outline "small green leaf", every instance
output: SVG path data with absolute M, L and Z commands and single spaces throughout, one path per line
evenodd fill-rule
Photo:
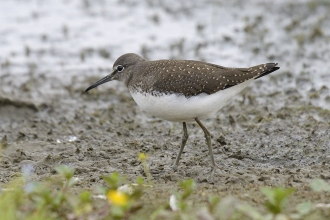
M 82 191 L 84 192 L 81 192 L 80 197 L 80 201 L 85 203 L 86 202 L 91 202 L 91 196 L 90 192 L 86 191 Z
M 326 191 L 330 191 L 330 185 L 323 180 L 321 179 L 314 179 L 310 184 L 310 186 L 313 190 L 317 192 Z
M 256 209 L 251 206 L 247 204 L 241 204 L 239 205 L 238 205 L 237 209 L 246 216 L 247 216 L 252 219 L 257 220 L 263 220 L 265 219 L 263 214 L 262 214 L 256 210 Z
M 136 180 L 136 183 L 141 186 L 144 184 L 144 178 L 140 177 L 139 176 Z
M 123 207 L 119 206 L 112 206 L 111 209 L 111 216 L 119 218 L 122 218 L 123 217 L 125 213 L 125 209 Z
M 68 180 L 68 185 L 67 183 L 68 187 L 71 187 L 76 184 L 79 180 L 78 178 L 72 178 Z
M 313 208 L 313 204 L 310 202 L 303 202 L 305 203 L 301 203 L 296 206 L 296 210 L 300 216 L 303 216 L 309 214 L 311 212 Z
M 57 166 L 55 169 L 58 174 L 62 176 L 67 180 L 71 179 L 73 177 L 74 173 L 74 168 L 71 167 L 66 165 L 59 165 L 61 166 Z
M 278 214 L 281 213 L 289 196 L 290 195 L 295 191 L 293 188 L 289 188 L 287 189 L 280 187 L 276 188 L 263 188 L 261 189 L 262 193 L 266 196 L 267 200 L 265 203 L 265 205 L 270 212 L 274 214 Z
M 209 198 L 209 202 L 207 203 L 209 203 L 208 208 L 211 213 L 213 213 L 216 208 L 218 205 L 220 201 L 220 198 L 215 196 L 211 196 L 213 197 Z
M 121 182 L 121 181 L 120 177 L 118 173 L 115 172 L 113 173 L 109 176 L 102 176 L 103 180 L 108 184 L 111 189 L 116 189 L 120 186 Z
M 181 188 L 185 191 L 182 194 L 182 198 L 183 200 L 187 198 L 192 194 L 194 190 L 196 185 L 194 181 L 191 179 L 186 180 L 181 182 L 180 183 Z

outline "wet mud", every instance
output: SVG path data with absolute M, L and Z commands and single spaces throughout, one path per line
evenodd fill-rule
M 206 195 L 217 193 L 224 195 L 232 194 L 260 201 L 262 200 L 254 195 L 263 186 L 277 186 L 296 187 L 301 198 L 309 198 L 314 195 L 309 189 L 309 184 L 312 179 L 319 178 L 329 181 L 330 175 L 329 168 L 330 153 L 329 126 L 330 116 L 329 111 L 300 101 L 294 93 L 290 94 L 288 102 L 275 111 L 270 111 L 270 105 L 277 105 L 274 101 L 288 96 L 282 92 L 272 96 L 258 94 L 249 89 L 222 109 L 215 118 L 203 121 L 211 133 L 215 159 L 219 167 L 213 176 L 210 172 L 210 159 L 202 130 L 194 123 L 188 123 L 189 139 L 176 173 L 171 169 L 181 142 L 182 130 L 181 123 L 171 123 L 148 116 L 141 112 L 127 92 L 111 92 L 107 89 L 102 89 L 86 94 L 81 93 L 88 83 L 80 83 L 75 91 L 67 94 L 75 101 L 71 104 L 62 102 L 59 96 L 48 103 L 36 103 L 5 98 L 0 110 L 3 148 L 1 163 L 1 182 L 5 183 L 29 166 L 33 170 L 29 176 L 34 180 L 41 180 L 54 174 L 56 165 L 71 164 L 76 170 L 76 175 L 80 180 L 79 187 L 92 189 L 103 184 L 101 176 L 115 172 L 119 172 L 133 181 L 137 176 L 145 176 L 142 165 L 138 158 L 138 153 L 143 152 L 148 155 L 147 163 L 154 183 L 155 196 L 161 192 L 169 195 L 178 185 L 178 181 L 192 177 L 198 184 L 198 191 Z M 114 101 L 103 107 L 97 104 L 105 100 Z M 270 100 L 267 105 L 260 104 L 256 99 Z M 81 103 L 78 109 L 76 103 Z
M 265 52 L 255 52 L 268 57 L 267 60 L 279 62 L 280 70 L 255 82 L 232 100 L 213 118 L 202 121 L 211 134 L 215 160 L 219 167 L 215 171 L 214 175 L 210 174 L 210 160 L 203 133 L 196 123 L 188 123 L 189 138 L 176 173 L 171 168 L 180 147 L 182 132 L 182 124 L 164 121 L 145 114 L 137 106 L 124 85 L 114 81 L 87 93 L 82 93 L 89 85 L 108 73 L 116 56 L 107 59 L 108 69 L 76 70 L 74 74 L 46 72 L 33 68 L 28 69 L 22 74 L 14 74 L 3 58 L 0 80 L 0 143 L 2 147 L 0 167 L 0 184 L 5 184 L 12 178 L 29 168 L 31 180 L 41 180 L 54 174 L 56 165 L 68 164 L 74 167 L 76 176 L 80 179 L 77 189 L 92 189 L 104 183 L 101 176 L 116 172 L 126 176 L 130 182 L 145 174 L 141 163 L 138 158 L 140 152 L 148 154 L 147 163 L 152 177 L 153 187 L 147 193 L 148 200 L 163 202 L 162 197 L 168 198 L 173 189 L 177 189 L 179 180 L 191 178 L 197 182 L 197 191 L 193 196 L 196 202 L 205 202 L 208 195 L 228 196 L 233 195 L 243 200 L 259 204 L 264 201 L 259 189 L 264 186 L 295 187 L 297 191 L 292 199 L 293 204 L 309 200 L 326 203 L 330 202 L 326 194 L 321 195 L 310 190 L 309 182 L 317 177 L 330 182 L 330 109 L 330 92 L 326 82 L 327 78 L 317 54 L 304 61 L 306 69 L 290 68 L 296 60 L 300 60 L 304 50 L 309 51 L 303 46 L 298 46 L 297 52 L 288 56 L 292 61 L 285 58 L 286 51 L 282 48 L 276 53 L 272 48 L 281 47 L 281 39 L 270 39 L 270 49 L 265 48 Z M 268 23 L 259 20 L 258 27 L 250 26 L 242 27 L 242 31 L 246 34 L 245 44 L 256 37 L 253 31 Z M 310 10 L 314 12 L 328 6 L 303 6 L 298 4 L 289 6 L 294 10 Z M 317 31 L 313 36 L 304 38 L 302 44 L 321 45 Z M 296 23 L 288 15 L 290 11 L 282 11 L 282 15 L 288 17 L 288 35 L 294 32 Z M 319 86 L 313 80 L 315 76 L 321 78 L 325 85 Z M 149 47 L 149 57 L 158 49 Z M 273 11 L 278 11 L 280 6 L 275 4 Z M 235 41 L 228 39 L 229 43 L 235 45 Z M 243 51 L 253 49 L 247 46 Z M 329 20 L 329 15 L 322 19 Z M 152 206 L 158 202 L 150 202 Z

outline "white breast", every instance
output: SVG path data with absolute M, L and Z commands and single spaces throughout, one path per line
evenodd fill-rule
M 188 98 L 182 95 L 173 94 L 169 95 L 165 95 L 159 94 L 156 96 L 146 93 L 135 91 L 130 91 L 133 98 L 138 105 L 141 109 L 149 114 L 162 119 L 170 121 L 180 122 L 184 122 L 193 121 L 197 117 L 200 119 L 210 118 L 220 110 L 226 103 L 229 99 L 233 97 L 240 92 L 251 83 L 255 79 L 251 79 L 237 85 L 210 95 L 204 93 Z

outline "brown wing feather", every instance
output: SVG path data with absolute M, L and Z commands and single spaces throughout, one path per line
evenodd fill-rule
M 179 60 L 173 61 L 164 60 L 160 61 L 150 61 L 149 66 L 152 70 L 147 72 L 152 72 L 152 74 L 160 74 L 160 76 L 154 78 L 155 80 L 152 86 L 151 90 L 169 94 L 174 93 L 178 93 L 188 97 L 202 93 L 211 94 L 216 92 L 236 85 L 253 78 L 258 78 L 268 74 L 278 69 L 275 63 L 271 63 L 263 64 L 248 68 L 229 68 L 204 62 L 187 60 Z

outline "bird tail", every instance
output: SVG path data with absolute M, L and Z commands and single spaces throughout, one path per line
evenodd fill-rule
M 263 73 L 258 76 L 259 77 L 254 78 L 257 79 L 267 75 L 281 68 L 276 66 L 279 64 L 277 63 L 268 63 L 260 65 L 259 65 L 254 68 L 259 68 L 257 67 L 262 66 L 266 69 L 262 72 Z

